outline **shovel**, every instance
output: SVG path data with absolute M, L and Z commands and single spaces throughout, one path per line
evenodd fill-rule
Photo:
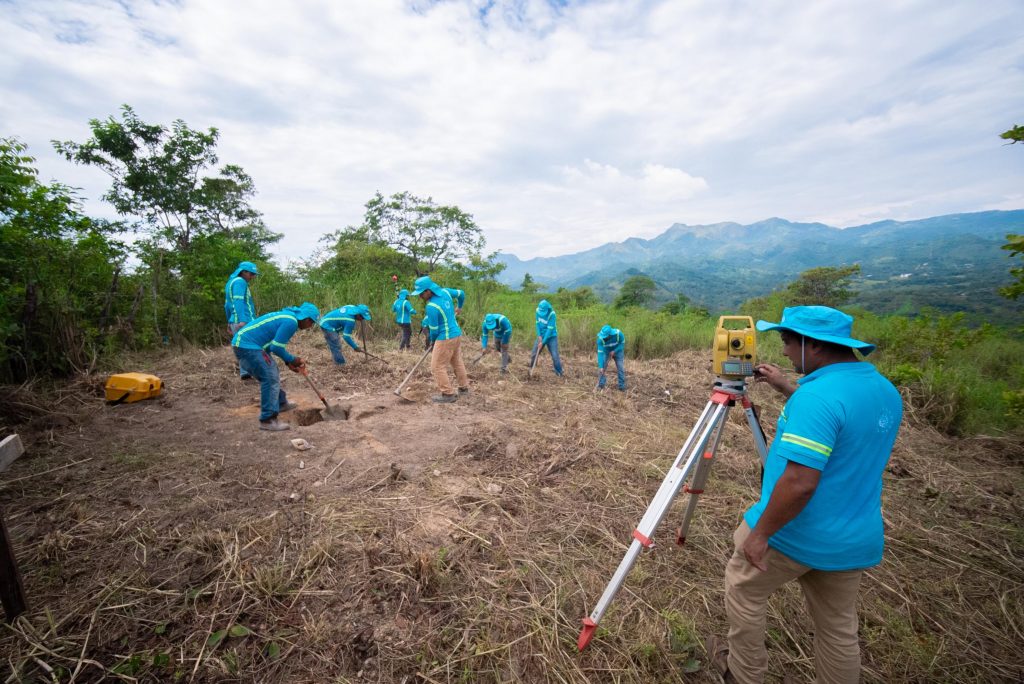
M 482 360 L 483 357 L 487 354 L 489 350 L 487 349 L 486 349 L 482 351 L 480 355 L 475 358 L 470 364 L 471 366 L 475 366 L 478 362 Z
M 427 357 L 430 353 L 432 351 L 433 345 L 432 345 L 426 349 L 426 350 L 422 356 L 412 368 L 399 386 L 394 390 L 394 394 L 400 396 L 402 389 L 404 388 L 420 365 Z
M 314 392 L 323 404 L 325 408 L 323 414 L 325 420 L 347 419 L 347 414 L 343 408 L 337 407 L 330 405 L 322 394 L 317 388 L 310 377 L 304 365 L 299 372 L 306 380 Z

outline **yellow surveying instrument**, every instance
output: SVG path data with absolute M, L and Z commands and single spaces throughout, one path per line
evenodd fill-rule
M 756 363 L 756 335 L 753 320 L 748 316 L 721 316 L 716 329 L 713 348 L 713 370 L 716 376 L 733 378 L 754 376 L 753 368 Z M 746 323 L 744 328 L 727 328 L 726 323 Z
M 591 640 L 603 615 L 613 600 L 642 550 L 653 548 L 653 534 L 686 481 L 692 474 L 690 484 L 684 488 L 689 496 L 682 523 L 677 530 L 676 544 L 684 545 L 690 523 L 711 468 L 717 448 L 721 440 L 729 409 L 739 401 L 743 406 L 754 443 L 763 465 L 767 456 L 766 440 L 755 413 L 753 404 L 747 395 L 746 378 L 753 376 L 756 362 L 756 337 L 752 319 L 745 316 L 723 316 L 719 320 L 713 343 L 713 367 L 716 377 L 709 400 L 632 535 L 633 541 L 591 614 L 583 620 L 583 627 L 578 639 L 578 649 L 582 651 Z M 746 323 L 744 328 L 726 328 L 737 322 Z

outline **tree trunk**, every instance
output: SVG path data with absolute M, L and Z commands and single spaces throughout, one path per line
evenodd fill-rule
M 112 279 L 111 285 L 106 298 L 100 317 L 98 327 L 101 339 L 105 339 L 107 335 L 107 323 L 114 297 L 117 291 L 121 267 L 120 265 L 115 268 Z

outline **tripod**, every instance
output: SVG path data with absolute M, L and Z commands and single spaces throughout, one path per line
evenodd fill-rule
M 590 616 L 583 619 L 583 627 L 578 639 L 578 649 L 582 651 L 591 640 L 603 615 L 613 600 L 642 550 L 653 547 L 652 535 L 664 517 L 683 484 L 694 470 L 691 484 L 684 489 L 690 495 L 682 523 L 677 534 L 677 544 L 684 544 L 691 520 L 708 476 L 723 433 L 729 410 L 739 400 L 742 404 L 763 466 L 767 456 L 767 444 L 752 403 L 747 395 L 745 378 L 719 378 L 715 382 L 711 397 L 679 452 L 673 464 L 632 535 L 633 541 Z

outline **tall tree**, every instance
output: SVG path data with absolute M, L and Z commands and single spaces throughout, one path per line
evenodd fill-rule
M 520 290 L 527 295 L 533 295 L 540 291 L 543 287 L 543 284 L 536 282 L 531 275 L 527 271 L 524 275 L 523 281 L 520 286 Z
M 86 367 L 105 338 L 106 322 L 116 315 L 113 299 L 124 258 L 124 247 L 111 237 L 119 226 L 81 215 L 79 203 L 69 187 L 56 183 L 45 185 L 39 182 L 24 144 L 14 138 L 0 138 L 0 325 L 0 382 L 20 381 L 35 374 L 61 373 Z
M 215 234 L 244 239 L 262 247 L 281 239 L 266 228 L 260 213 L 248 204 L 256 192 L 252 178 L 238 165 L 226 165 L 215 174 L 209 173 L 219 160 L 215 149 L 219 136 L 217 129 L 193 130 L 182 120 L 176 120 L 169 129 L 161 125 L 144 123 L 130 106 L 122 105 L 120 122 L 112 116 L 105 120 L 93 119 L 88 123 L 93 136 L 83 143 L 53 141 L 54 148 L 72 162 L 99 168 L 112 178 L 111 188 L 103 197 L 123 216 L 137 217 L 158 240 L 164 240 L 180 252 L 189 252 L 196 237 Z
M 386 199 L 378 192 L 366 205 L 364 226 L 370 239 L 386 245 L 407 256 L 414 270 L 419 273 L 428 272 L 443 263 L 453 263 L 480 254 L 485 244 L 485 238 L 471 215 L 454 206 L 437 205 L 432 198 L 421 198 L 406 192 L 397 193 Z
M 801 273 L 798 279 L 788 285 L 785 296 L 789 305 L 819 305 L 837 307 L 850 300 L 854 294 L 851 285 L 851 280 L 854 275 L 859 274 L 861 269 L 859 264 L 841 267 L 819 267 L 810 269 Z
M 623 284 L 619 294 L 614 303 L 614 308 L 623 308 L 631 306 L 645 306 L 653 299 L 657 286 L 654 280 L 648 276 L 642 274 L 629 277 Z

